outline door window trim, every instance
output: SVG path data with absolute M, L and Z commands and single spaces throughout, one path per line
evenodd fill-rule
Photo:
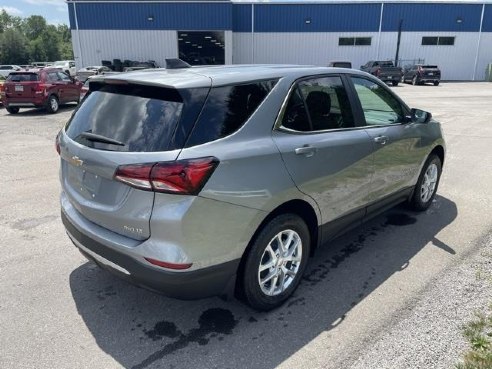
M 306 76 L 297 79 L 291 84 L 278 113 L 274 124 L 273 131 L 278 131 L 291 134 L 310 135 L 324 133 L 356 130 L 365 128 L 366 127 L 357 125 L 358 117 L 360 114 L 354 106 L 354 99 L 352 87 L 345 78 L 346 73 L 331 73 L 329 74 L 321 74 Z M 325 78 L 328 77 L 338 77 L 341 79 L 343 87 L 345 88 L 354 120 L 355 127 L 336 128 L 312 131 L 299 131 L 282 126 L 282 121 L 290 99 L 300 83 L 306 80 Z M 311 127 L 312 127 L 311 119 L 308 112 L 305 99 L 301 94 Z
M 350 85 L 351 93 L 354 97 L 355 101 L 354 100 L 355 105 L 353 109 L 355 108 L 358 112 L 357 116 L 363 124 L 361 127 L 365 129 L 387 127 L 405 125 L 413 122 L 410 121 L 404 122 L 406 121 L 390 124 L 368 125 L 366 121 L 362 106 L 356 90 L 355 85 L 352 79 L 353 77 L 367 80 L 374 83 L 390 92 L 391 96 L 397 100 L 403 109 L 403 113 L 404 117 L 405 117 L 411 114 L 411 110 L 403 101 L 398 95 L 394 94 L 388 86 L 383 82 L 378 80 L 374 80 L 363 75 L 355 74 L 351 73 L 347 73 L 345 76 L 349 85 Z

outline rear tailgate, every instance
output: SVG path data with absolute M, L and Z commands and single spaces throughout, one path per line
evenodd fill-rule
M 402 74 L 402 72 L 401 68 L 397 67 L 388 67 L 384 66 L 380 68 L 379 77 L 382 78 L 400 78 Z
M 429 66 L 422 66 L 422 77 L 427 78 L 431 78 L 429 79 L 436 78 L 440 78 L 441 74 L 441 72 L 437 66 L 431 66 L 427 65 Z
M 112 85 L 99 82 L 91 82 L 89 94 L 61 133 L 59 138 L 61 161 L 61 180 L 64 194 L 72 206 L 84 217 L 90 221 L 114 232 L 139 240 L 144 240 L 150 236 L 150 221 L 154 200 L 154 192 L 134 188 L 113 178 L 117 168 L 123 165 L 136 165 L 176 160 L 185 138 L 180 138 L 184 131 L 189 132 L 203 104 L 208 89 L 196 89 L 195 93 L 168 88 L 161 88 L 131 84 L 121 85 Z M 189 95 L 198 96 L 198 101 L 190 101 Z
M 36 96 L 36 92 L 38 87 L 40 83 L 38 74 L 34 72 L 12 72 L 8 77 L 4 87 L 5 91 L 6 97 L 18 100 L 31 100 Z

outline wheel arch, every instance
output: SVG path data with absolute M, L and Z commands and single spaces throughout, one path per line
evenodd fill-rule
M 429 156 L 434 154 L 434 155 L 438 156 L 441 161 L 441 166 L 443 166 L 444 165 L 445 153 L 444 147 L 440 145 L 437 145 L 437 146 L 433 148 L 429 155 Z

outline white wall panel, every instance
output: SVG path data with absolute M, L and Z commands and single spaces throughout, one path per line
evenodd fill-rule
M 405 60 L 424 59 L 426 64 L 436 64 L 440 67 L 443 80 L 473 80 L 473 73 L 477 47 L 478 33 L 470 32 L 452 33 L 454 32 L 403 32 L 401 38 L 399 58 Z M 388 33 L 382 32 L 380 55 L 381 59 L 394 59 L 396 50 L 397 38 L 397 33 Z M 455 37 L 455 44 L 452 46 L 421 46 L 423 36 L 450 36 Z
M 235 40 L 233 63 L 251 63 L 254 55 L 254 63 L 274 63 L 303 64 L 325 66 L 331 61 L 351 61 L 356 68 L 377 56 L 377 33 L 358 33 L 354 32 L 348 33 L 283 33 L 255 33 L 253 37 L 250 33 L 234 33 Z M 338 46 L 339 37 L 372 37 L 372 46 Z M 254 37 L 254 49 L 252 52 L 251 38 Z
M 72 34 L 74 47 L 74 51 L 78 57 L 76 60 L 77 68 L 90 65 L 100 65 L 102 60 L 125 59 L 141 61 L 154 60 L 160 65 L 164 67 L 166 58 L 176 58 L 178 54 L 177 36 L 176 31 L 169 31 L 153 30 L 145 31 L 123 30 L 73 30 Z M 82 54 L 77 54 L 78 41 L 77 36 L 80 36 L 80 42 L 82 50 Z
M 485 77 L 485 70 L 487 65 L 492 63 L 492 33 L 488 32 L 486 33 L 482 33 L 480 44 L 479 55 L 476 72 L 476 80 L 483 80 Z

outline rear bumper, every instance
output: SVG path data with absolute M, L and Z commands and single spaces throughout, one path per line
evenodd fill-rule
M 84 256 L 116 275 L 135 284 L 164 294 L 170 297 L 188 300 L 220 295 L 225 295 L 230 293 L 235 284 L 235 276 L 239 263 L 239 259 L 201 269 L 185 272 L 176 272 L 160 269 L 156 267 L 148 266 L 128 254 L 115 250 L 92 238 L 76 227 L 70 220 L 63 210 L 61 214 L 62 221 L 71 240 Z
M 44 107 L 46 103 L 46 100 L 42 98 L 38 99 L 28 99 L 30 100 L 25 99 L 5 98 L 4 97 L 3 102 L 6 107 L 32 108 Z
M 394 74 L 396 75 L 379 76 L 378 78 L 383 81 L 385 82 L 394 81 L 400 81 L 401 79 L 401 75 L 399 74 Z

